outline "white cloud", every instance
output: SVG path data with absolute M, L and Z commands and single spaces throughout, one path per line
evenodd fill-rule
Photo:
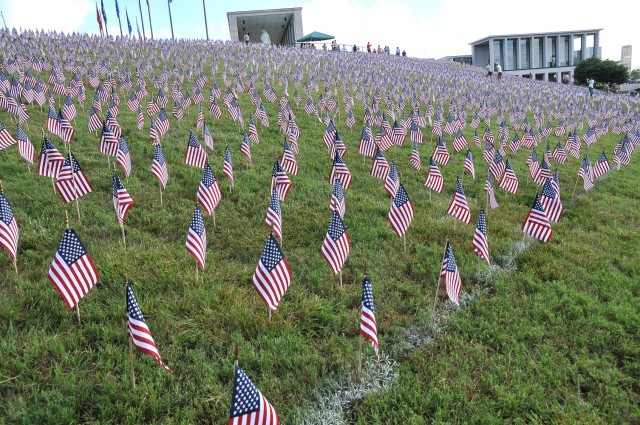
M 95 3 L 90 0 L 19 0 L 3 2 L 3 11 L 6 23 L 9 28 L 40 29 L 61 31 L 67 33 L 79 30 L 89 16 L 92 11 L 95 16 Z

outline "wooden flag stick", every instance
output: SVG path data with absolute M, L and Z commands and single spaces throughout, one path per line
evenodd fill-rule
M 215 208 L 212 213 L 213 219 L 213 223 L 215 229 L 216 226 L 216 219 Z
M 136 387 L 135 377 L 134 364 L 133 343 L 131 336 L 129 336 L 129 346 L 130 362 L 131 378 L 132 388 L 135 389 Z
M 237 342 L 235 345 L 235 353 L 234 362 L 234 366 L 238 366 L 239 360 L 239 351 L 240 353 L 239 345 Z
M 358 381 L 361 381 L 362 373 L 362 358 L 363 342 L 363 338 L 360 334 L 359 337 L 359 345 L 358 360 L 357 377 Z
M 342 272 L 342 270 L 340 270 L 339 275 L 339 280 L 340 286 L 342 289 L 343 285 Z
M 406 252 L 406 234 L 407 233 L 403 234 L 403 251 Z
M 197 262 L 196 261 L 195 277 L 196 284 L 198 282 L 199 276 L 199 269 L 198 271 L 199 267 Z
M 126 250 L 126 239 L 124 225 L 123 223 L 120 227 L 121 227 L 123 242 L 124 247 Z
M 576 181 L 574 187 L 572 195 L 572 201 L 575 196 L 575 193 L 577 188 L 578 180 L 579 182 L 579 177 L 576 177 Z
M 163 204 L 163 198 L 162 194 L 163 194 L 162 188 L 162 184 L 159 180 L 160 199 L 161 207 Z

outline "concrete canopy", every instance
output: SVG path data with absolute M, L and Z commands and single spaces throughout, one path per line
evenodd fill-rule
M 232 12 L 227 13 L 230 35 L 232 41 L 242 41 L 245 33 L 249 34 L 250 42 L 261 42 L 261 34 L 263 29 L 269 34 L 272 44 L 294 44 L 296 38 L 303 36 L 302 27 L 301 7 L 292 8 L 246 11 Z

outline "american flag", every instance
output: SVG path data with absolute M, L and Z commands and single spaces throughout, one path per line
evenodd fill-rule
M 552 237 L 552 229 L 544 209 L 540 201 L 538 194 L 536 193 L 533 204 L 522 225 L 522 231 L 526 234 L 546 243 Z
M 253 116 L 250 115 L 250 121 L 248 130 L 249 134 L 249 137 L 254 143 L 259 144 L 259 138 L 256 126 L 253 119 Z
M 551 172 L 549 164 L 545 156 L 542 160 L 541 164 L 536 177 L 535 182 L 540 185 L 544 184 L 545 179 L 547 178 L 551 178 Z
M 102 132 L 100 139 L 99 149 L 101 153 L 110 156 L 117 156 L 117 152 L 119 147 L 119 143 L 117 137 L 108 124 L 106 120 L 103 124 Z
M 19 238 L 19 231 L 18 224 L 10 204 L 4 194 L 0 191 L 0 247 L 4 248 L 9 254 L 14 261 L 17 255 L 17 250 Z
M 558 142 L 558 144 L 554 150 L 552 154 L 552 156 L 559 164 L 563 164 L 565 163 L 567 158 L 565 150 L 561 142 Z
M 517 193 L 519 187 L 519 183 L 514 171 L 509 160 L 506 161 L 505 171 L 499 183 L 499 187 L 505 190 L 510 193 L 514 194 Z
M 488 141 L 492 143 L 493 144 L 495 143 L 495 139 L 493 134 L 491 130 L 488 126 L 486 126 L 482 138 L 484 141 Z
M 516 153 L 520 148 L 523 144 L 523 140 L 519 138 L 518 134 L 516 132 L 513 136 L 509 145 L 509 147 L 512 153 Z M 527 137 L 526 136 L 527 133 L 524 133 L 523 137 Z
M 330 149 L 335 138 L 336 131 L 337 131 L 334 124 L 332 120 L 329 120 L 329 122 L 327 125 L 325 132 L 323 136 L 323 141 L 327 149 Z
M 471 174 L 473 179 L 475 179 L 475 171 L 473 159 L 473 155 L 470 149 L 468 149 L 466 155 L 464 165 L 464 170 L 467 170 Z
M 190 131 L 187 147 L 185 154 L 184 161 L 185 164 L 193 166 L 197 168 L 204 168 L 207 158 L 206 152 L 197 139 L 193 131 Z
M 295 157 L 286 139 L 284 141 L 284 148 L 283 153 L 281 159 L 281 164 L 283 169 L 287 172 L 294 175 L 298 175 L 298 165 Z
M 272 234 L 269 234 L 266 244 L 253 276 L 252 281 L 254 287 L 262 298 L 269 309 L 275 312 L 283 295 L 290 285 L 292 277 L 289 265 L 283 254 L 277 241 Z
M 549 221 L 559 222 L 563 212 L 563 207 L 558 194 L 552 184 L 552 178 L 546 178 L 541 192 L 540 201 Z
M 228 145 L 227 147 L 226 145 L 225 150 L 223 165 L 223 175 L 224 175 L 230 180 L 232 188 L 234 185 L 233 168 L 231 155 Z
M 402 237 L 406 232 L 412 220 L 414 213 L 414 207 L 402 183 L 399 183 L 396 195 L 392 202 L 388 217 L 389 222 L 393 230 L 397 235 L 398 237 Z
M 399 182 L 399 177 L 398 173 L 397 168 L 394 162 L 392 162 L 389 169 L 385 183 L 384 187 L 387 192 L 393 200 L 397 191 Z
M 42 176 L 54 178 L 57 177 L 60 170 L 65 160 L 65 159 L 58 151 L 50 140 L 45 137 L 42 145 L 37 173 Z
M 342 219 L 344 217 L 346 207 L 345 202 L 344 193 L 341 181 L 338 177 L 334 181 L 334 185 L 330 205 L 330 211 L 332 212 L 337 211 Z
M 129 108 L 131 112 L 136 112 L 140 106 L 140 103 L 138 98 L 136 97 L 135 92 L 132 91 L 128 99 L 127 100 L 127 105 Z
M 349 108 L 346 115 L 346 125 L 351 129 L 355 123 L 355 119 L 353 114 L 351 108 Z
M 500 126 L 500 128 L 498 132 L 498 136 L 500 140 L 507 140 L 509 135 L 509 132 L 508 127 L 507 127 L 505 122 L 503 121 Z
M 456 153 L 461 151 L 463 149 L 468 145 L 468 143 L 461 130 L 457 130 L 456 135 L 453 142 L 453 146 Z
M 205 268 L 205 263 L 207 239 L 202 212 L 198 204 L 196 204 L 194 210 L 187 237 L 185 244 L 185 248 L 195 259 L 203 271 Z
M 494 146 L 492 142 L 488 141 L 485 141 L 485 148 L 483 152 L 483 159 L 484 157 L 486 164 L 490 164 L 493 159 L 495 152 Z
M 487 266 L 491 266 L 490 265 L 487 236 L 487 231 L 486 216 L 483 208 L 482 210 L 481 208 L 478 219 L 478 222 L 472 243 L 473 250 L 486 262 Z
M 86 176 L 75 158 L 71 152 L 69 152 L 58 174 L 55 184 L 56 189 L 65 203 L 68 203 L 93 191 L 93 189 Z
M 461 280 L 453 251 L 449 242 L 447 241 L 441 269 L 440 276 L 444 278 L 447 293 L 450 299 L 454 304 L 459 305 L 459 296 L 461 288 Z
M 206 123 L 204 123 L 203 126 L 203 136 L 205 144 L 208 147 L 212 150 L 214 149 L 214 141 L 213 139 Z
M 421 162 L 419 152 L 417 146 L 417 142 L 413 141 L 413 147 L 411 155 L 410 160 L 411 165 L 419 171 L 420 169 L 421 171 Z
M 492 160 L 489 165 L 489 168 L 493 175 L 496 180 L 500 179 L 505 170 L 505 164 L 503 156 L 499 152 L 495 152 L 494 156 Z
M 576 159 L 580 157 L 580 153 L 581 143 L 580 139 L 575 132 L 573 134 L 569 134 L 565 147 L 567 152 Z
M 410 125 L 410 140 L 414 142 L 421 143 L 423 142 L 423 135 L 421 131 L 418 127 L 416 123 L 412 121 Z
M 583 136 L 583 140 L 587 145 L 588 146 L 596 142 L 596 134 L 593 128 L 589 128 L 587 131 Z
M 98 280 L 98 272 L 91 257 L 86 250 L 82 242 L 76 232 L 72 229 L 66 229 L 48 272 L 48 279 L 52 283 L 67 305 L 70 310 L 85 296 Z
M 58 120 L 58 116 L 56 113 L 54 108 L 50 105 L 49 106 L 48 114 L 46 124 L 47 130 L 53 134 L 59 136 L 60 132 L 60 124 Z M 0 135 L 0 147 L 2 147 L 2 138 Z M 1 135 L 1 129 L 0 132 Z
M 34 148 L 32 144 L 23 130 L 18 123 L 17 128 L 17 139 L 19 152 L 22 157 L 31 164 L 35 163 L 34 162 Z
M 439 137 L 442 136 L 442 133 L 441 118 L 439 114 L 435 117 L 432 127 L 432 134 L 435 134 L 439 136 Z
M 343 189 L 347 190 L 350 188 L 352 180 L 352 176 L 350 172 L 339 153 L 336 152 L 330 174 L 328 180 L 330 184 L 334 183 L 335 179 L 340 179 Z
M 119 142 L 117 154 L 116 156 L 118 164 L 121 166 L 125 174 L 126 178 L 128 178 L 130 174 L 131 170 L 131 161 L 130 154 L 126 140 L 122 135 Z
M 164 136 L 169 129 L 170 126 L 169 119 L 164 108 L 161 108 L 158 114 L 157 118 L 155 122 L 156 123 L 156 127 L 160 135 L 160 137 Z
M 552 131 L 552 127 L 550 122 L 548 120 L 545 129 L 540 133 L 542 137 L 547 138 L 549 137 Z
M 540 165 L 538 159 L 537 154 L 535 148 L 533 148 L 529 156 L 526 161 L 526 165 L 527 165 L 529 169 L 530 177 L 535 181 L 537 177 L 539 170 Z
M 172 115 L 179 121 L 183 120 L 184 112 L 183 107 L 181 103 L 177 101 L 174 101 L 174 105 L 172 111 Z
M 241 152 L 246 158 L 249 164 L 252 164 L 251 150 L 250 147 L 249 138 L 246 132 L 244 132 L 243 138 L 241 146 Z
M 488 195 L 489 201 L 489 205 L 491 209 L 495 209 L 499 206 L 495 198 L 494 187 L 494 180 L 492 175 L 490 171 L 488 171 L 487 174 L 487 179 L 485 183 L 484 190 Z
M 112 184 L 112 198 L 117 218 L 119 223 L 122 228 L 127 214 L 129 210 L 134 204 L 132 199 L 125 187 L 116 173 L 114 173 Z
M 274 408 L 249 379 L 241 368 L 236 365 L 235 367 L 232 400 L 229 416 L 228 425 L 279 425 L 280 421 L 277 413 Z
M 91 132 L 97 131 L 102 125 L 102 121 L 100 117 L 96 111 L 95 108 L 92 107 L 89 114 L 88 127 L 88 131 Z
M 390 168 L 379 146 L 378 145 L 372 166 L 371 171 L 371 175 L 379 179 L 385 180 L 387 177 Z
M 337 275 L 342 269 L 350 250 L 350 240 L 342 219 L 337 211 L 334 211 L 324 240 L 322 245 L 321 252 L 322 255 L 330 266 L 334 274 Z
M 127 315 L 128 316 L 127 327 L 130 338 L 137 350 L 150 355 L 156 359 L 166 370 L 171 372 L 171 370 L 163 361 L 158 351 L 152 336 L 141 311 L 130 285 L 127 285 L 126 295 Z
M 155 145 L 154 155 L 152 163 L 151 170 L 152 174 L 154 175 L 161 185 L 162 189 L 165 189 L 168 179 L 168 171 L 167 166 L 161 145 L 159 143 Z
M 599 178 L 605 174 L 610 170 L 610 164 L 606 156 L 604 151 L 603 151 L 596 162 L 593 168 L 593 175 L 594 179 Z
M 265 127 L 269 127 L 269 122 L 267 114 L 265 109 L 262 103 L 259 103 L 256 108 L 256 110 L 254 113 L 255 118 Z
M 457 178 L 456 183 L 456 189 L 455 193 L 447 210 L 447 213 L 467 224 L 471 224 L 471 216 L 469 207 L 459 178 Z
M 436 145 L 436 147 L 432 156 L 434 160 L 442 165 L 447 165 L 450 159 L 450 155 L 447 149 L 445 142 L 444 137 L 440 136 Z
M 452 115 L 449 113 L 447 117 L 447 121 L 444 128 L 444 132 L 449 135 L 454 134 L 456 128 L 453 119 Z
M 370 157 L 374 157 L 376 153 L 376 146 L 372 140 L 372 135 L 370 126 L 368 124 L 363 128 L 359 145 L 358 153 Z
M 221 192 L 218 181 L 216 180 L 215 176 L 208 163 L 205 163 L 203 175 L 202 179 L 201 179 L 197 193 L 197 199 L 203 207 L 205 212 L 210 216 L 217 206 L 221 198 Z
M 64 142 L 70 143 L 74 135 L 75 131 L 69 120 L 65 115 L 64 111 L 60 110 L 57 118 L 58 122 L 58 127 L 59 131 L 58 135 Z
M 371 281 L 367 275 L 363 280 L 363 289 L 362 302 L 360 326 L 360 334 L 371 342 L 373 349 L 379 361 L 379 350 L 377 334 L 377 328 L 375 316 L 373 297 Z
M 0 150 L 6 149 L 10 146 L 14 145 L 17 143 L 15 139 L 11 135 L 5 126 L 0 123 Z
M 578 177 L 583 180 L 583 185 L 585 192 L 589 191 L 595 187 L 594 182 L 594 178 L 590 161 L 590 160 L 587 154 L 582 162 L 581 166 L 578 173 Z
M 272 190 L 270 201 L 267 211 L 265 219 L 265 224 L 268 228 L 272 229 L 273 233 L 282 241 L 283 240 L 282 229 L 282 225 L 281 208 L 279 199 L 278 190 L 274 187 Z
M 152 95 L 147 103 L 147 106 L 146 111 L 148 116 L 150 117 L 154 116 L 158 113 L 160 108 L 159 107 L 157 103 L 153 100 L 153 96 Z
M 437 165 L 433 158 L 434 157 L 430 157 L 430 164 L 428 172 L 424 184 L 424 186 L 438 193 L 441 193 L 444 184 L 442 175 L 439 170 Z
M 69 95 L 65 99 L 62 110 L 63 113 L 68 120 L 72 120 L 76 117 L 77 113 L 77 111 L 73 101 Z

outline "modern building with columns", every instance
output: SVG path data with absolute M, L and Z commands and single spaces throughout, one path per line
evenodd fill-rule
M 251 42 L 261 42 L 261 33 L 263 30 L 268 33 L 272 44 L 279 45 L 296 45 L 296 39 L 303 37 L 302 14 L 301 16 L 302 7 L 289 8 L 228 12 L 227 15 L 231 41 L 242 41 L 244 38 L 244 34 L 248 34 Z
M 601 58 L 600 39 L 600 29 L 568 31 L 524 34 L 492 35 L 470 43 L 472 47 L 472 63 L 477 66 L 484 67 L 488 61 L 493 66 L 496 62 L 501 65 L 504 74 L 511 74 L 543 81 L 573 81 L 573 71 L 576 65 L 582 60 L 593 57 Z

